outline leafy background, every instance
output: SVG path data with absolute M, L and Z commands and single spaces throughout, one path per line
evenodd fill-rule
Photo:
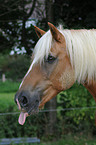
M 16 0 L 18 1 L 10 0 L 0 0 L 0 78 L 1 80 L 3 72 L 8 80 L 4 83 L 0 80 L 0 113 L 7 113 L 9 112 L 13 114 L 4 115 L 0 115 L 0 138 L 17 137 L 37 136 L 38 137 L 45 141 L 50 140 L 64 138 L 65 144 L 75 144 L 72 139 L 72 138 L 76 141 L 76 144 L 90 144 L 94 143 L 86 143 L 89 138 L 93 139 L 96 134 L 95 119 L 95 109 L 89 107 L 95 106 L 95 102 L 90 94 L 81 84 L 75 83 L 69 90 L 59 93 L 56 98 L 57 104 L 52 106 L 56 109 L 65 109 L 65 110 L 54 112 L 55 114 L 55 120 L 54 124 L 50 124 L 50 119 L 54 120 L 54 116 L 48 112 L 42 112 L 37 115 L 29 117 L 26 122 L 24 126 L 20 126 L 17 119 L 19 115 L 18 113 L 14 115 L 14 112 L 18 112 L 17 106 L 14 101 L 14 97 L 16 92 L 17 91 L 21 81 L 29 67 L 31 62 L 31 56 L 35 45 L 38 39 L 35 33 L 33 23 L 37 26 L 47 31 L 49 29 L 47 22 L 50 21 L 55 25 L 62 24 L 64 28 L 73 29 L 77 29 L 83 28 L 85 29 L 96 28 L 96 0 L 87 1 L 81 0 L 59 0 L 61 1 L 56 0 L 52 1 L 45 0 L 43 7 L 40 0 Z M 16 49 L 19 49 L 20 52 L 24 47 L 26 53 L 22 55 L 17 53 Z M 34 10 L 38 16 L 34 19 L 32 14 L 33 14 Z M 83 135 L 87 136 L 83 143 L 82 142 L 81 136 L 85 136 Z M 30 26 L 26 27 L 26 22 L 31 22 Z M 10 52 L 14 50 L 14 56 L 10 55 Z M 68 143 L 71 133 L 72 137 L 70 143 Z M 48 109 L 48 104 L 44 109 Z M 44 8 L 45 5 L 45 10 L 41 9 L 40 8 Z M 72 108 L 78 108 L 73 110 Z M 50 133 L 50 128 L 52 132 Z M 60 145 L 64 143 L 60 143 Z M 30 7 L 27 6 L 30 5 Z

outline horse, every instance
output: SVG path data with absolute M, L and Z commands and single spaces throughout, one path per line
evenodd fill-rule
M 26 119 L 26 117 L 34 113 L 37 113 L 45 104 L 47 102 L 55 96 L 60 92 L 69 89 L 76 81 L 84 85 L 92 95 L 96 102 L 96 31 L 95 29 L 85 30 L 87 29 L 73 30 L 63 29 L 62 27 L 56 28 L 53 24 L 48 22 L 49 28 L 50 29 L 46 32 L 35 26 L 35 30 L 39 38 L 39 39 L 34 49 L 32 56 L 32 62 L 28 70 L 21 83 L 18 91 L 15 96 L 15 101 L 18 105 L 18 106 L 21 111 L 19 118 L 19 122 L 22 126 L 23 125 Z

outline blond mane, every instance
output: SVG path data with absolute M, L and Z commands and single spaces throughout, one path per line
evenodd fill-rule
M 87 79 L 88 81 L 88 82 L 96 79 L 96 30 L 85 30 L 87 29 L 83 30 L 83 29 L 81 30 L 68 30 L 62 31 L 62 32 L 65 37 L 66 41 L 67 49 L 70 59 L 71 63 L 75 70 L 75 78 L 78 82 L 82 82 Z
M 92 29 L 93 30 L 88 30 L 84 29 L 80 30 L 67 30 L 63 29 L 61 30 L 59 29 L 60 32 L 64 35 L 66 42 L 66 47 L 70 60 L 71 64 L 75 71 L 75 80 L 76 80 L 80 83 L 87 79 L 88 79 L 88 81 L 96 79 L 96 30 Z M 51 47 L 52 43 L 52 36 L 50 31 L 48 31 L 40 38 L 35 47 L 34 50 L 33 54 L 34 58 L 32 63 L 27 73 L 24 78 L 26 77 L 31 70 L 34 64 L 39 62 L 41 63 L 43 62 L 45 57 L 47 57 L 50 52 Z

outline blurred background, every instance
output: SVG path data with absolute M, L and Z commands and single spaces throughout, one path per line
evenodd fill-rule
M 14 96 L 19 87 L 20 83 L 22 79 L 26 73 L 31 63 L 31 56 L 35 45 L 38 40 L 38 38 L 34 30 L 34 25 L 46 31 L 48 30 L 48 26 L 47 22 L 50 22 L 57 26 L 61 23 L 65 29 L 90 29 L 96 28 L 96 0 L 87 1 L 81 0 L 19 0 L 0 0 L 0 139 L 5 138 L 31 137 L 35 137 L 39 138 L 42 145 L 48 144 L 57 145 L 83 145 L 96 145 L 96 137 L 95 114 L 95 102 L 93 98 L 87 90 L 83 86 L 76 83 L 69 90 L 62 92 L 49 102 L 45 105 L 44 109 L 39 112 L 39 114 L 28 117 L 24 126 L 18 124 L 19 111 L 14 101 Z

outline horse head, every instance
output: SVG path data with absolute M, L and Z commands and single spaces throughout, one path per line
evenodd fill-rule
M 27 116 L 32 114 L 36 112 L 38 112 L 39 108 L 42 108 L 46 102 L 47 102 L 55 96 L 60 92 L 69 88 L 73 85 L 75 81 L 75 77 L 74 70 L 70 62 L 69 56 L 67 51 L 66 48 L 66 41 L 64 36 L 61 31 L 56 28 L 53 24 L 49 23 L 48 23 L 50 31 L 46 32 L 42 30 L 37 27 L 35 27 L 35 30 L 39 38 L 40 38 L 35 47 L 32 56 L 32 63 L 21 84 L 18 91 L 15 96 L 15 100 L 18 105 L 21 112 L 19 119 L 19 123 L 22 124 L 24 124 L 26 117 Z

